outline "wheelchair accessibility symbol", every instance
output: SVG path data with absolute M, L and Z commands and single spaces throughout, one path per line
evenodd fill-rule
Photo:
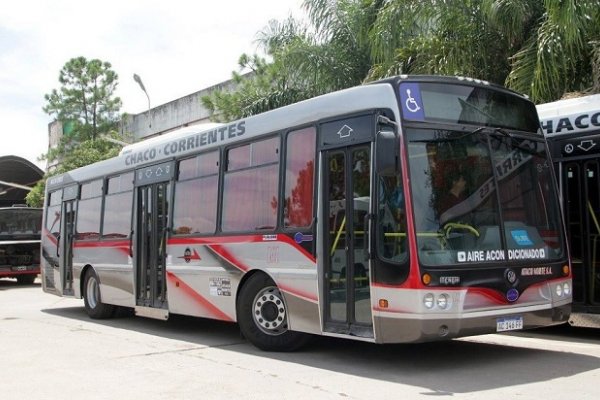
M 406 89 L 407 98 L 406 101 L 406 106 L 407 110 L 413 113 L 417 113 L 421 109 L 419 105 L 415 99 L 411 96 L 411 91 L 410 89 Z
M 401 106 L 403 113 L 403 117 L 408 120 L 423 121 L 425 120 L 422 97 L 421 99 L 421 88 L 419 83 L 411 82 L 404 82 L 400 84 L 399 90 Z

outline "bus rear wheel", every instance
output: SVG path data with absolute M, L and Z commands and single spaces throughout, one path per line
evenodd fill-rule
M 110 318 L 113 314 L 116 306 L 102 303 L 99 281 L 96 274 L 93 269 L 89 269 L 86 273 L 84 279 L 83 292 L 84 304 L 87 314 L 94 319 L 103 319 Z
M 36 276 L 37 275 L 20 275 L 15 279 L 17 279 L 17 283 L 20 285 L 31 285 L 34 283 Z
M 250 342 L 261 350 L 272 351 L 295 351 L 306 343 L 311 337 L 307 334 L 288 330 L 287 308 L 282 294 L 272 280 L 264 274 L 259 273 L 250 277 L 241 289 L 238 298 L 237 309 L 238 323 L 242 333 Z

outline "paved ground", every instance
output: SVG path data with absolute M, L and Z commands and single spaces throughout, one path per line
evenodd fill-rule
M 0 281 L 0 337 L 3 344 L 0 359 L 0 399 L 68 399 L 77 396 L 86 399 L 262 399 L 430 399 L 434 396 L 458 399 L 600 399 L 600 331 L 559 329 L 520 333 L 516 335 L 491 335 L 431 344 L 382 346 L 350 341 L 319 338 L 299 353 L 263 353 L 241 339 L 236 325 L 194 318 L 174 317 L 165 322 L 128 316 L 102 321 L 90 320 L 85 313 L 82 300 L 60 298 L 42 292 L 39 284 L 25 287 L 4 279 Z

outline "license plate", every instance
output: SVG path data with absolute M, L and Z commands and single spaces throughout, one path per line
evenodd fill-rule
M 523 316 L 516 316 L 514 317 L 506 317 L 497 319 L 497 332 L 509 331 L 518 330 L 523 330 Z
M 18 267 L 14 267 L 13 270 L 18 271 L 26 271 L 27 269 L 27 267 L 25 266 L 16 266 Z

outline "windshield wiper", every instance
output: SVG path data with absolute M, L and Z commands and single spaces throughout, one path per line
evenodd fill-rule
M 502 128 L 497 127 L 493 129 L 495 133 L 499 133 L 506 137 L 511 138 L 511 139 L 515 137 L 512 134 L 506 130 Z
M 516 142 L 516 138 L 513 134 L 506 130 L 502 128 L 494 128 L 494 132 L 510 139 L 510 145 L 532 155 L 537 154 L 536 145 L 530 145 L 534 142 L 528 141 L 526 145 L 525 138 L 519 143 Z
M 466 138 L 467 137 L 481 132 L 487 128 L 482 126 L 475 129 L 471 131 L 463 133 L 459 135 L 455 136 L 450 136 L 442 138 L 431 139 L 425 140 L 412 140 L 409 142 L 414 143 L 430 143 L 449 142 Z

